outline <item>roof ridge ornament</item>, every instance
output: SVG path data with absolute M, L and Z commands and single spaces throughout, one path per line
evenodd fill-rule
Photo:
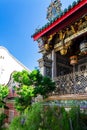
M 50 21 L 54 18 L 61 13 L 61 8 L 62 4 L 61 4 L 60 0 L 51 0 L 51 2 L 47 9 L 47 14 L 46 18 Z

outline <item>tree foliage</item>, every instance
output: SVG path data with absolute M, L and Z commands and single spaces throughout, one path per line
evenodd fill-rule
M 0 100 L 2 100 L 8 95 L 9 91 L 8 87 L 6 86 L 0 85 Z
M 4 119 L 7 118 L 7 115 L 3 113 L 1 113 L 0 116 L 0 130 L 4 129 L 2 127 L 4 123 Z
M 19 96 L 15 98 L 15 103 L 16 109 L 20 111 L 21 112 L 22 112 L 27 108 L 29 108 L 32 102 L 31 103 L 32 99 L 33 95 L 34 97 L 33 91 L 33 87 L 31 86 L 27 87 L 29 86 L 24 85 L 20 87 L 22 88 L 19 90 L 18 88 L 17 93 Z
M 29 72 L 28 72 L 24 70 L 21 72 L 14 72 L 13 75 L 14 80 L 22 85 L 30 85 L 29 82 Z
M 9 90 L 7 86 L 1 85 L 0 86 L 0 109 L 1 107 L 0 114 L 0 130 L 2 129 L 2 126 L 4 122 L 4 120 L 7 116 L 3 113 L 3 109 L 7 108 L 6 103 L 4 100 L 8 95 L 9 94 Z
M 22 125 L 21 122 L 21 116 L 17 116 L 19 117 L 15 117 L 12 121 L 8 129 L 9 130 L 27 130 L 26 127 L 26 125 Z
M 17 82 L 19 82 L 22 87 L 22 85 L 33 86 L 34 88 L 34 93 L 35 95 L 40 94 L 44 96 L 46 96 L 53 91 L 54 91 L 55 87 L 55 83 L 48 77 L 44 76 L 43 77 L 39 70 L 35 70 L 30 73 L 28 73 L 28 72 L 24 70 L 25 71 L 19 72 L 15 72 L 13 75 L 14 80 Z
M 8 96 L 9 92 L 9 90 L 7 86 L 0 85 L 0 108 L 5 107 L 6 107 L 6 105 L 4 101 L 4 99 Z
M 35 70 L 30 73 L 24 70 L 25 71 L 19 72 L 15 72 L 13 75 L 14 80 L 19 83 L 20 87 L 17 88 L 17 91 L 18 97 L 16 97 L 16 108 L 21 111 L 23 111 L 28 107 L 31 105 L 32 101 L 32 97 L 36 97 L 39 94 L 43 96 L 44 98 L 48 96 L 48 94 L 52 92 L 55 88 L 55 83 L 48 77 L 42 76 L 42 75 L 39 70 Z
M 9 90 L 7 86 L 0 85 L 0 108 L 3 108 L 1 107 L 6 108 L 6 102 L 5 104 L 4 99 L 8 96 L 9 92 Z

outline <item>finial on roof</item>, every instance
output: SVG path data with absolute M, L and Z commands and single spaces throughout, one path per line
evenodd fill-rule
M 61 4 L 60 0 L 51 0 L 51 2 L 47 9 L 47 17 L 46 17 L 49 21 L 56 17 L 59 13 L 60 15 L 61 9 L 62 4 Z

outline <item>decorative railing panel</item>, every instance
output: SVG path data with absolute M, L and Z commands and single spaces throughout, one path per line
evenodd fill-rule
M 55 94 L 59 95 L 66 94 L 82 94 L 86 93 L 87 89 L 87 70 L 83 71 L 81 71 L 73 73 L 72 73 L 62 76 L 57 77 L 54 79 L 56 83 L 56 87 Z

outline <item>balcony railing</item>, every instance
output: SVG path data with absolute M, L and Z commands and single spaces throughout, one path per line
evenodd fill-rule
M 83 94 L 87 92 L 87 70 L 83 71 L 81 71 L 67 74 L 67 75 L 60 76 L 55 78 L 54 80 L 56 83 L 56 87 L 55 94 L 59 95 L 66 94 Z

